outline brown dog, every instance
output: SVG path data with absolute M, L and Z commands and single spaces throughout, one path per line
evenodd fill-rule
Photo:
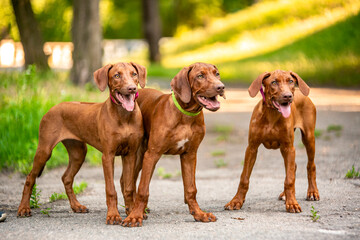
M 69 157 L 69 164 L 62 178 L 72 210 L 77 213 L 89 212 L 87 208 L 78 202 L 72 188 L 73 180 L 85 160 L 87 149 L 86 144 L 90 144 L 103 153 L 102 159 L 106 189 L 106 199 L 108 210 L 106 224 L 118 224 L 122 221 L 117 208 L 117 195 L 114 185 L 114 157 L 122 155 L 123 171 L 121 179 L 121 186 L 126 208 L 132 209 L 136 190 L 134 179 L 134 172 L 136 160 L 136 153 L 143 137 L 143 125 L 141 112 L 135 101 L 137 90 L 137 84 L 144 88 L 146 80 L 146 67 L 133 63 L 118 63 L 113 65 L 109 64 L 94 72 L 94 80 L 99 89 L 103 92 L 109 85 L 110 97 L 103 103 L 63 102 L 50 109 L 41 120 L 39 132 L 39 144 L 34 159 L 33 167 L 26 180 L 20 205 L 18 211 L 18 216 L 31 216 L 29 201 L 36 177 L 40 176 L 56 144 L 62 142 L 68 151 Z
M 266 72 L 260 75 L 251 85 L 248 90 L 251 97 L 255 97 L 260 90 L 264 98 L 256 105 L 251 118 L 249 130 L 248 145 L 245 155 L 245 160 L 238 190 L 234 198 L 230 202 L 225 205 L 225 209 L 230 210 L 240 209 L 244 203 L 246 194 L 249 186 L 249 179 L 256 159 L 258 146 L 262 144 L 269 149 L 276 149 L 280 148 L 281 153 L 284 159 L 286 174 L 284 186 L 284 191 L 279 198 L 285 197 L 286 211 L 293 213 L 301 212 L 301 208 L 298 203 L 295 197 L 295 174 L 296 170 L 294 140 L 294 129 L 300 128 L 302 135 L 302 141 L 305 145 L 308 157 L 307 171 L 308 177 L 308 185 L 307 200 L 319 200 L 320 198 L 316 183 L 316 167 L 314 162 L 315 148 L 315 139 L 314 134 L 316 118 L 316 110 L 314 105 L 307 96 L 310 90 L 308 86 L 295 72 L 278 70 L 270 73 Z M 297 83 L 302 94 L 294 91 Z M 262 90 L 262 85 L 265 85 L 265 95 Z
M 219 73 L 217 69 L 214 65 L 202 63 L 196 63 L 182 69 L 173 79 L 170 83 L 174 94 L 164 94 L 159 91 L 152 89 L 144 89 L 139 92 L 139 97 L 138 101 L 143 117 L 145 132 L 145 142 L 139 158 L 138 159 L 136 176 L 140 170 L 142 162 L 142 172 L 137 194 L 134 208 L 130 214 L 123 222 L 122 226 L 142 226 L 143 214 L 148 201 L 149 193 L 149 185 L 155 166 L 162 154 L 180 155 L 182 175 L 183 179 L 185 203 L 188 204 L 190 213 L 193 215 L 196 221 L 209 222 L 216 221 L 216 217 L 211 213 L 202 212 L 196 200 L 196 195 L 197 191 L 195 181 L 195 175 L 197 150 L 205 134 L 205 127 L 202 109 L 205 108 L 211 111 L 219 110 L 220 104 L 217 100 L 217 95 L 224 96 L 224 86 L 220 79 Z

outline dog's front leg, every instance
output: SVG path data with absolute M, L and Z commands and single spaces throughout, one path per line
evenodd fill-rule
M 240 179 L 240 181 L 237 192 L 233 199 L 228 203 L 224 206 L 225 210 L 237 210 L 241 209 L 242 206 L 245 201 L 245 199 L 249 186 L 249 179 L 251 175 L 253 167 L 255 163 L 257 155 L 259 145 L 257 142 L 256 144 L 250 143 L 246 150 L 244 164 L 243 170 Z
M 281 146 L 280 149 L 282 155 L 284 159 L 286 174 L 285 182 L 284 183 L 284 187 L 286 210 L 289 212 L 294 213 L 298 213 L 302 211 L 300 206 L 297 201 L 295 197 L 295 181 L 296 171 L 295 154 L 295 150 L 294 146 L 290 145 L 291 146 Z
M 115 154 L 111 153 L 103 153 L 102 158 L 102 162 L 104 174 L 106 191 L 106 200 L 108 209 L 106 221 L 106 224 L 120 224 L 121 222 L 121 218 L 117 208 L 117 195 L 114 184 L 114 160 Z
M 126 219 L 122 222 L 122 226 L 127 227 L 138 227 L 142 226 L 142 222 L 144 218 L 144 211 L 147 205 L 149 196 L 149 186 L 152 175 L 156 164 L 160 158 L 163 152 L 155 152 L 151 151 L 152 147 L 148 147 L 150 148 L 145 152 L 143 161 L 141 177 L 137 192 L 133 210 L 130 213 Z
M 136 152 L 132 153 L 130 153 L 127 155 L 122 156 L 122 163 L 123 167 L 122 174 L 120 181 L 121 188 L 123 195 L 125 206 L 126 214 L 129 215 L 133 208 L 134 204 L 134 197 L 136 193 L 136 181 L 135 183 L 134 178 L 136 159 Z
M 184 189 L 185 201 L 188 205 L 190 213 L 194 216 L 195 221 L 208 222 L 214 222 L 217 218 L 211 213 L 207 213 L 201 210 L 196 200 L 196 194 L 197 192 L 195 180 L 196 160 L 196 151 L 191 153 L 185 153 L 180 155 L 181 161 L 181 166 Z

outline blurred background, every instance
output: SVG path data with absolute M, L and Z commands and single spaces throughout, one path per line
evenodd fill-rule
M 280 68 L 297 72 L 312 85 L 340 86 L 344 87 L 359 86 L 360 80 L 360 29 L 360 0 L 177 0 L 137 0 L 127 1 L 103 0 L 99 1 L 71 0 L 5 0 L 0 3 L 1 58 L 0 65 L 1 69 L 23 69 L 25 65 L 34 64 L 58 70 L 68 70 L 74 67 L 72 76 L 73 82 L 83 84 L 92 80 L 90 75 L 83 81 L 75 72 L 90 65 L 90 72 L 106 63 L 121 61 L 136 61 L 149 67 L 149 76 L 172 78 L 180 68 L 197 61 L 209 62 L 218 65 L 223 80 L 227 82 L 249 84 L 259 73 Z M 44 52 L 44 57 L 35 52 L 37 48 Z
M 108 93 L 101 93 L 94 87 L 92 73 L 103 65 L 120 61 L 132 61 L 145 65 L 148 70 L 148 86 L 164 85 L 169 86 L 171 80 L 181 68 L 197 61 L 208 62 L 216 65 L 225 84 L 232 87 L 247 87 L 260 73 L 277 69 L 292 70 L 298 73 L 310 86 L 346 88 L 360 88 L 360 0 L 140 0 L 61 0 L 0 0 L 0 169 L 16 170 L 27 173 L 31 167 L 32 159 L 36 150 L 38 137 L 38 128 L 41 117 L 53 106 L 63 101 L 105 101 Z M 55 150 L 48 167 L 56 166 L 67 163 L 66 151 L 60 145 Z M 98 152 L 90 148 L 87 156 L 88 162 L 98 164 L 101 158 Z

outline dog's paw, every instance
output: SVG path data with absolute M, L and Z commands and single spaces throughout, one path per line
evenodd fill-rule
M 89 211 L 89 209 L 87 207 L 80 204 L 79 205 L 73 206 L 71 207 L 74 213 L 88 213 Z
M 237 210 L 241 209 L 242 206 L 245 201 L 238 199 L 239 198 L 235 198 L 233 199 L 223 207 L 225 208 L 223 209 L 228 210 Z
M 207 213 L 202 211 L 200 211 L 196 213 L 194 212 L 191 213 L 193 216 L 196 222 L 214 222 L 218 219 L 211 213 Z
M 302 211 L 300 206 L 297 202 L 293 204 L 286 204 L 286 211 L 290 213 L 300 213 Z
M 111 212 L 108 211 L 106 220 L 106 224 L 112 225 L 116 225 L 121 224 L 122 220 L 122 219 L 119 213 L 117 212 L 119 211 Z
M 318 201 L 320 200 L 320 196 L 318 191 L 308 191 L 307 194 L 306 200 L 309 201 Z
M 123 227 L 142 227 L 143 216 L 139 215 L 141 216 L 135 216 L 135 215 L 131 213 L 121 224 Z
M 17 215 L 19 217 L 29 217 L 31 216 L 31 212 L 30 207 L 22 207 L 20 206 L 18 210 Z

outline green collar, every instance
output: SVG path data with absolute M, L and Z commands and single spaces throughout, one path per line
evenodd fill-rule
M 175 105 L 183 114 L 190 116 L 198 116 L 196 115 L 200 114 L 201 111 L 200 111 L 196 113 L 189 112 L 183 109 L 178 102 L 175 96 L 174 91 L 172 91 L 172 98 Z

